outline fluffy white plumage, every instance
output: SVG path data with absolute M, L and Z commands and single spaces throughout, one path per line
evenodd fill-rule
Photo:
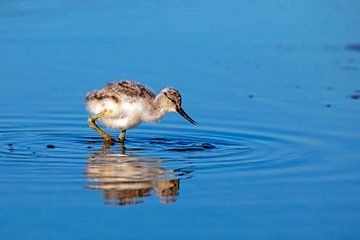
M 136 126 L 142 122 L 153 122 L 158 120 L 164 116 L 166 112 L 164 111 L 158 111 L 155 115 L 154 109 L 143 101 L 140 100 L 136 101 L 125 101 L 129 99 L 123 98 L 120 104 L 111 99 L 107 99 L 99 100 L 89 101 L 87 105 L 87 109 L 93 114 L 104 113 L 104 117 L 99 119 L 102 124 L 109 128 L 116 129 L 130 129 Z M 150 116 L 149 113 L 153 113 Z

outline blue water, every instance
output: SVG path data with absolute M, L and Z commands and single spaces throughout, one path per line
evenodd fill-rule
M 360 205 L 360 2 L 352 0 L 342 2 L 323 0 L 301 2 L 280 0 L 266 1 L 87 1 L 2 1 L 0 8 L 0 239 L 286 239 L 359 239 Z M 168 86 L 176 87 L 182 93 L 184 110 L 200 124 L 193 126 L 176 114 L 168 114 L 160 123 L 143 125 L 127 132 L 126 150 L 118 145 L 105 147 L 99 135 L 87 126 L 87 116 L 83 103 L 86 92 L 103 87 L 107 82 L 130 79 L 141 82 L 157 92 Z M 118 132 L 108 131 L 115 136 Z

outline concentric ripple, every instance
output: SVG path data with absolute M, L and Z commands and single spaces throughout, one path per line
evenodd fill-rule
M 228 132 L 224 130 L 195 129 L 189 132 L 176 126 L 166 126 L 160 130 L 148 129 L 130 132 L 126 145 L 116 144 L 109 146 L 102 145 L 102 139 L 97 137 L 95 141 L 91 140 L 83 143 L 89 144 L 91 150 L 86 171 L 89 183 L 86 188 L 101 190 L 106 203 L 117 205 L 125 205 L 142 203 L 144 198 L 150 196 L 154 191 L 163 203 L 175 203 L 179 190 L 180 182 L 195 176 L 215 177 L 224 174 L 236 173 L 240 171 L 250 171 L 284 169 L 296 166 L 305 166 L 308 159 L 317 154 L 316 150 L 307 144 L 308 139 L 291 136 L 287 137 L 278 133 L 264 132 L 255 132 L 251 133 L 249 129 L 244 133 Z M 162 137 L 148 137 L 152 135 L 160 136 Z
M 25 118 L 17 116 L 17 120 L 24 123 L 2 129 L 0 156 L 0 165 L 9 169 L 8 176 L 12 174 L 19 176 L 19 172 L 25 176 L 31 177 L 32 181 L 53 181 L 60 185 L 66 182 L 81 183 L 88 189 L 101 190 L 105 203 L 116 205 L 125 205 L 142 203 L 145 197 L 157 195 L 162 203 L 174 203 L 179 195 L 181 181 L 200 176 L 212 178 L 242 172 L 262 174 L 269 174 L 275 169 L 286 169 L 298 166 L 304 167 L 313 156 L 319 154 L 316 149 L 316 139 L 298 133 L 294 133 L 281 129 L 259 128 L 248 126 L 244 126 L 238 130 L 203 127 L 189 128 L 177 125 L 149 125 L 136 129 L 128 131 L 126 145 L 116 143 L 112 146 L 104 145 L 102 138 L 86 126 L 83 116 L 74 116 L 68 119 L 64 118 L 65 125 L 52 121 L 57 117 L 49 116 L 48 122 L 45 126 L 39 123 L 39 119 L 29 119 L 33 122 L 25 122 Z M 11 122 L 11 117 L 2 119 L 4 125 Z
M 154 155 L 165 159 L 168 164 L 181 164 L 185 162 L 191 162 L 192 169 L 196 170 L 197 174 L 201 174 L 202 171 L 211 172 L 238 171 L 238 170 L 270 168 L 285 168 L 301 164 L 305 164 L 308 159 L 317 154 L 316 145 L 308 145 L 316 140 L 290 135 L 286 132 L 262 132 L 256 131 L 250 128 L 242 129 L 238 132 L 234 131 L 229 132 L 225 129 L 215 129 L 211 130 L 198 128 L 187 133 L 185 129 L 180 129 L 176 126 L 171 126 L 156 133 L 152 131 L 139 133 L 129 139 L 127 146 L 131 146 L 128 152 L 144 155 L 150 152 Z M 152 134 L 161 135 L 161 138 L 148 138 L 147 136 Z M 131 147 L 138 149 L 142 149 L 142 151 L 131 151 Z

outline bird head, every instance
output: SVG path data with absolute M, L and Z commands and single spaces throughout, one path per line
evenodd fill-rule
M 182 101 L 179 91 L 173 88 L 166 88 L 162 90 L 161 93 L 164 97 L 163 105 L 165 105 L 164 107 L 170 112 L 177 112 L 183 117 L 191 123 L 196 125 L 196 121 L 193 120 L 183 109 L 181 105 Z

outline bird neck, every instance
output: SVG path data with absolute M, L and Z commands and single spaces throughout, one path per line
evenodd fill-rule
M 151 112 L 149 116 L 149 121 L 156 121 L 164 117 L 164 116 L 168 111 L 165 104 L 164 98 L 162 94 L 158 94 L 153 100 Z

